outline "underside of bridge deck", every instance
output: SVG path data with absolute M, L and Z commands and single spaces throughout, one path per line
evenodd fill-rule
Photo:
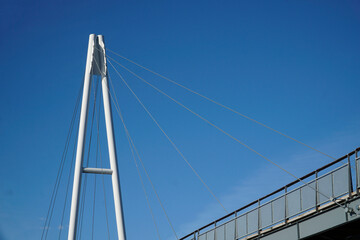
M 316 235 L 303 239 L 310 240 L 359 240 L 360 238 L 360 219 L 334 228 L 333 228 Z

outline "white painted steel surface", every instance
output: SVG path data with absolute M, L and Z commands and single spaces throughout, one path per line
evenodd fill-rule
M 104 174 L 111 175 L 113 171 L 111 169 L 97 168 L 83 168 L 83 173 L 101 174 Z
M 125 240 L 126 238 L 124 222 L 123 218 L 123 214 L 121 194 L 119 178 L 117 164 L 117 158 L 115 141 L 113 129 L 112 116 L 110 101 L 109 90 L 107 78 L 107 71 L 105 51 L 105 46 L 103 36 L 99 34 L 98 39 L 99 46 L 102 53 L 100 58 L 102 62 L 101 64 L 102 80 L 102 88 L 103 98 L 105 117 L 107 137 L 109 154 L 111 168 L 113 171 L 112 176 L 113 194 L 115 207 L 116 221 L 117 222 L 118 238 L 120 240 Z
M 88 113 L 88 107 L 90 91 L 91 79 L 91 74 L 93 58 L 94 50 L 95 38 L 95 34 L 92 34 L 89 36 L 89 40 L 85 72 L 84 83 L 81 110 L 79 126 L 75 166 L 73 187 L 71 204 L 70 219 L 69 225 L 68 240 L 75 240 L 76 238 L 77 220 L 78 216 L 79 200 L 81 183 L 82 167 L 83 160 L 84 154 L 84 146 L 86 134 L 86 130 Z
M 117 158 L 115 141 L 113 129 L 112 116 L 108 83 L 107 78 L 107 71 L 104 40 L 102 35 L 91 34 L 89 38 L 84 84 L 79 127 L 74 178 L 71 206 L 68 240 L 75 240 L 76 238 L 80 191 L 81 189 L 81 179 L 82 173 L 98 173 L 111 175 L 112 179 L 113 193 L 118 236 L 118 240 L 126 240 L 125 228 L 124 224 L 121 194 L 118 170 L 117 165 Z M 97 75 L 101 75 L 103 99 L 109 155 L 111 169 L 83 168 L 84 149 L 84 145 L 86 137 L 86 130 L 88 114 L 88 107 L 91 82 L 91 77 L 96 74 Z

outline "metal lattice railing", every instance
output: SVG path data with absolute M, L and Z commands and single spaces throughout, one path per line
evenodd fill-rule
M 360 179 L 360 159 L 358 156 L 359 148 L 354 151 L 312 172 L 299 179 L 306 181 L 307 185 L 301 184 L 301 181 L 297 180 L 223 217 L 195 231 L 179 240 L 236 240 L 246 238 L 291 222 L 302 217 L 316 212 L 320 209 L 329 205 L 333 204 L 334 201 L 340 201 L 352 197 L 353 191 L 357 194 L 359 193 Z

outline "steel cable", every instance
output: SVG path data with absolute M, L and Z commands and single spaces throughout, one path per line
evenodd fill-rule
M 64 148 L 57 175 L 55 183 L 53 189 L 47 214 L 42 232 L 41 239 L 47 239 L 48 229 L 49 229 L 54 208 L 59 187 L 61 181 L 63 169 L 65 162 L 68 149 L 69 145 L 75 120 L 75 117 L 77 114 L 81 94 L 82 86 L 81 86 L 79 91 L 74 109 L 66 139 Z
M 174 234 L 178 240 L 178 237 L 176 233 L 169 217 L 161 201 L 153 184 L 142 162 L 140 158 L 139 158 L 145 171 L 149 181 L 157 198 L 157 199 L 163 210 L 168 222 L 172 229 Z M 109 81 L 114 92 L 116 102 L 115 102 L 113 97 L 109 88 L 107 90 L 110 96 L 112 101 L 115 105 L 115 107 L 120 117 L 123 122 L 125 128 L 127 129 L 123 120 L 120 110 L 119 104 L 117 100 L 116 92 L 115 92 L 109 75 Z M 156 222 L 151 209 L 150 203 L 148 201 L 148 206 L 150 210 L 156 229 L 159 238 L 160 240 L 160 235 L 158 230 Z M 96 60 L 95 58 L 94 61 L 97 67 L 99 72 L 101 72 L 100 68 Z M 148 200 L 146 192 L 144 185 L 143 184 L 143 189 L 146 196 L 147 201 Z M 138 172 L 141 180 L 141 183 L 143 183 L 140 173 L 141 172 Z M 134 157 L 135 164 L 137 168 L 137 166 L 136 159 Z M 135 146 L 133 144 L 133 146 L 135 149 L 136 150 Z M 130 144 L 131 152 L 132 150 L 131 146 Z M 126 135 L 129 137 L 131 136 L 130 135 Z M 132 141 L 130 137 L 130 139 L 132 144 Z
M 210 188 L 201 177 L 199 174 L 190 163 L 184 155 L 173 141 L 166 133 L 164 130 L 150 112 L 145 106 L 139 98 L 123 78 L 122 76 L 113 65 L 109 59 L 109 62 L 113 68 L 127 87 L 131 92 L 139 103 L 143 108 L 149 116 L 161 131 L 181 157 L 187 164 L 191 169 L 193 172 L 202 183 L 210 194 L 212 195 L 215 200 L 219 203 L 226 213 L 228 212 L 224 206 L 223 205 Z
M 276 163 L 260 153 L 248 145 L 233 136 L 213 123 L 184 105 L 182 103 L 175 99 L 170 96 L 141 77 L 130 70 L 124 66 L 117 62 L 117 64 L 145 83 L 150 86 L 157 91 L 167 97 L 173 101 L 177 104 L 193 114 L 221 132 L 231 138 L 245 147 L 259 156 L 288 174 L 289 175 L 293 177 L 320 194 L 328 199 L 329 199 L 334 202 L 338 205 L 344 208 L 345 207 L 339 204 L 335 200 L 319 191 L 287 170 L 282 167 Z M 117 70 L 112 64 L 110 60 L 109 61 L 109 62 L 115 70 L 116 72 Z M 129 86 L 123 78 L 121 80 L 128 86 Z
M 74 144 L 72 158 L 70 166 L 70 170 L 69 171 L 67 183 L 66 190 L 65 198 L 64 203 L 61 220 L 59 227 L 59 231 L 58 240 L 62 239 L 61 238 L 61 235 L 63 227 L 63 222 L 65 214 L 65 212 L 67 201 L 68 194 L 70 186 L 71 179 L 71 175 L 75 158 L 76 152 L 76 142 L 74 142 Z
M 134 148 L 145 172 L 147 177 L 160 204 L 163 209 L 163 210 L 176 238 L 178 239 L 178 237 L 171 222 L 159 197 L 144 165 L 140 157 L 131 137 L 129 132 L 127 128 L 123 117 L 121 111 L 118 101 L 110 76 L 109 75 L 109 80 L 112 90 L 114 93 L 116 103 L 113 101 L 116 106 L 115 106 L 122 123 L 125 131 L 133 159 L 134 163 L 136 167 L 137 171 L 142 187 L 147 203 L 149 211 L 151 215 L 159 240 L 161 240 L 160 234 L 159 231 L 150 203 L 143 179 L 135 157 L 134 150 Z M 111 92 L 109 91 L 110 95 L 112 99 Z
M 97 81 L 96 84 L 94 92 L 94 102 L 93 106 L 91 123 L 89 140 L 88 151 L 87 156 L 86 165 L 87 167 L 89 163 L 91 146 L 92 139 L 93 125 L 95 116 L 96 108 L 97 96 L 99 81 Z M 81 239 L 83 222 L 84 210 L 85 206 L 85 202 L 87 183 L 87 175 L 85 175 L 84 180 L 83 190 L 82 203 L 80 209 L 80 215 L 79 222 L 80 228 L 78 229 L 79 233 L 79 238 L 77 239 Z
M 110 49 L 106 48 L 107 50 L 129 62 L 134 64 L 139 67 L 147 71 L 152 73 L 161 78 L 188 91 L 205 99 L 213 103 L 234 113 L 255 123 L 260 125 L 274 132 L 283 136 L 300 144 L 321 154 L 335 160 L 336 158 L 333 157 L 309 145 L 286 134 L 267 125 L 254 119 L 231 108 L 223 104 L 197 92 L 181 84 L 180 84 L 173 80 L 154 71 L 135 62 L 117 53 Z M 113 60 L 115 60 L 109 56 L 106 57 L 108 57 Z

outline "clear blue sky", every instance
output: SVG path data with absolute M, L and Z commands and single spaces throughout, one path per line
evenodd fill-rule
M 339 157 L 359 146 L 360 130 L 359 92 L 360 86 L 360 5 L 357 1 L 110 1 L 32 1 L 4 0 L 0 6 L 1 91 L 0 96 L 0 240 L 40 239 L 46 213 L 77 94 L 84 71 L 89 33 L 103 34 L 108 48 L 116 51 L 205 95 L 213 98 L 327 153 Z M 133 78 L 124 73 L 127 80 L 194 166 L 227 208 L 231 211 L 285 184 L 292 179 L 260 158 Z M 178 233 L 181 236 L 225 214 L 203 187 L 130 94 L 112 70 L 110 71 L 128 127 Z M 205 101 L 127 64 L 132 69 L 254 148 L 299 176 L 328 162 L 327 158 Z M 114 114 L 125 216 L 128 239 L 157 239 L 119 118 Z M 101 185 L 98 185 L 95 237 L 102 240 L 106 230 Z M 60 190 L 48 239 L 56 239 L 65 191 L 64 180 Z M 163 239 L 175 239 L 152 193 L 150 197 Z M 111 222 L 113 220 L 112 201 L 109 184 L 106 190 Z M 92 198 L 90 187 L 85 218 L 91 219 Z M 84 221 L 84 239 L 88 239 L 91 226 L 91 220 Z M 67 236 L 68 207 L 65 216 L 63 239 Z M 111 238 L 115 237 L 115 225 L 110 223 Z M 69 161 L 64 171 L 65 181 L 69 170 Z M 102 151 L 107 152 L 104 144 Z

